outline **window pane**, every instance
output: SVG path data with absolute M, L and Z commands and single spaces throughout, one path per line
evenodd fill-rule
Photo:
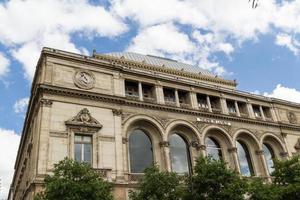
M 91 163 L 92 159 L 92 145 L 90 144 L 84 144 L 84 161 L 90 163 Z
M 150 138 L 141 130 L 135 130 L 130 134 L 129 141 L 130 164 L 130 168 L 132 173 L 143 173 L 145 169 L 153 164 L 153 157 L 152 146 Z
M 83 136 L 83 141 L 86 142 L 91 142 L 92 138 L 91 140 L 91 136 Z
M 183 138 L 176 134 L 173 134 L 170 138 L 170 150 L 171 158 L 172 170 L 173 172 L 182 173 L 189 173 L 189 162 L 190 162 L 189 158 L 189 154 L 186 142 L 183 139 Z
M 250 176 L 254 175 L 253 169 L 249 152 L 247 146 L 243 143 L 239 141 L 237 141 L 237 148 L 239 161 L 241 173 L 244 176 Z
M 82 136 L 75 135 L 75 142 L 80 142 L 82 140 Z
M 220 147 L 217 141 L 212 138 L 208 137 L 205 140 L 207 155 L 212 157 L 212 158 L 216 160 L 220 160 L 222 157 L 222 152 Z
M 81 144 L 75 144 L 75 151 L 74 149 L 75 156 L 74 156 L 76 161 L 82 161 L 82 157 L 81 154 L 82 156 L 81 151 Z
M 263 144 L 263 149 L 265 158 L 269 173 L 271 174 L 274 170 L 273 165 L 274 167 L 273 157 L 274 159 L 274 154 L 272 148 L 268 145 L 267 144 Z

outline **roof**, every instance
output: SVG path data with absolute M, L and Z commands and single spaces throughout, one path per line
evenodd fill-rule
M 112 53 L 108 53 L 104 55 L 106 55 L 119 58 L 124 58 L 124 59 L 147 64 L 155 66 L 160 66 L 169 68 L 177 70 L 185 71 L 193 73 L 195 73 L 212 77 L 213 77 L 217 76 L 206 70 L 200 68 L 200 67 L 184 63 L 179 62 L 175 60 L 170 59 L 151 55 L 144 55 L 136 53 L 128 52 L 114 52 Z

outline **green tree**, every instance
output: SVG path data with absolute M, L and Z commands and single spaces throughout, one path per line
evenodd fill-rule
M 273 180 L 273 184 L 280 189 L 281 200 L 291 200 L 300 199 L 300 158 L 299 156 L 295 156 L 290 159 L 279 161 L 280 160 L 275 160 L 274 165 L 275 169 L 273 173 L 272 172 Z
M 112 200 L 113 198 L 111 191 L 111 185 L 99 177 L 98 173 L 94 170 L 93 170 L 89 164 L 78 162 L 67 158 L 54 165 L 53 175 L 47 175 L 44 180 L 45 184 L 45 191 L 39 194 L 36 198 L 38 200 L 56 200 L 60 199 L 69 200 Z
M 220 200 L 225 199 L 236 200 L 240 200 L 244 199 L 247 189 L 247 185 L 245 180 L 240 177 L 238 173 L 226 167 L 226 163 L 221 160 L 215 160 L 210 157 L 199 157 L 196 162 L 196 165 L 194 170 L 194 174 L 190 176 L 187 181 L 187 189 L 186 194 L 184 199 L 189 200 Z
M 281 197 L 280 193 L 281 189 L 271 182 L 265 180 L 261 178 L 251 178 L 253 179 L 248 179 L 248 192 L 249 200 L 279 200 Z
M 180 183 L 180 178 L 176 173 L 163 171 L 159 171 L 159 169 L 156 165 L 151 167 L 150 167 L 145 170 L 145 174 L 139 184 L 138 189 L 137 191 L 130 191 L 130 195 L 129 195 L 131 200 L 180 200 L 182 196 L 183 191 L 182 186 Z

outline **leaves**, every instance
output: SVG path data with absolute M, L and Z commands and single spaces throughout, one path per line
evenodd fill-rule
M 54 165 L 53 175 L 47 175 L 44 180 L 45 182 L 45 189 L 44 193 L 40 194 L 36 197 L 36 200 L 55 200 L 63 198 L 65 200 L 99 200 L 97 199 L 106 200 L 112 200 L 113 198 L 111 192 L 111 185 L 100 178 L 97 172 L 92 169 L 90 165 L 86 163 L 81 163 L 67 158 Z

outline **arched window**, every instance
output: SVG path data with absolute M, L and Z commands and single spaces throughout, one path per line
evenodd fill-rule
M 144 131 L 137 129 L 130 134 L 129 139 L 129 143 L 130 163 L 130 169 L 131 173 L 143 173 L 145 169 L 153 164 L 153 156 L 152 145 L 151 141 L 149 137 Z
M 172 171 L 180 174 L 189 173 L 190 171 L 190 156 L 188 146 L 186 142 L 182 137 L 177 134 L 172 134 L 169 140 L 170 144 L 170 153 L 171 159 Z
M 273 160 L 275 157 L 274 152 L 270 145 L 269 144 L 265 144 L 264 142 L 263 146 L 263 150 L 266 162 L 266 163 L 268 170 L 269 174 L 271 174 L 274 170 L 273 165 L 274 167 L 274 163 Z
M 207 153 L 207 156 L 211 156 L 213 159 L 218 160 L 222 159 L 222 153 L 221 148 L 219 144 L 215 139 L 211 137 L 207 137 L 205 140 L 206 149 Z
M 246 145 L 246 144 L 241 141 L 237 141 L 236 143 L 237 145 L 237 149 L 239 161 L 240 169 L 242 175 L 245 176 L 253 176 L 254 174 L 253 168 L 250 156 L 249 151 Z

